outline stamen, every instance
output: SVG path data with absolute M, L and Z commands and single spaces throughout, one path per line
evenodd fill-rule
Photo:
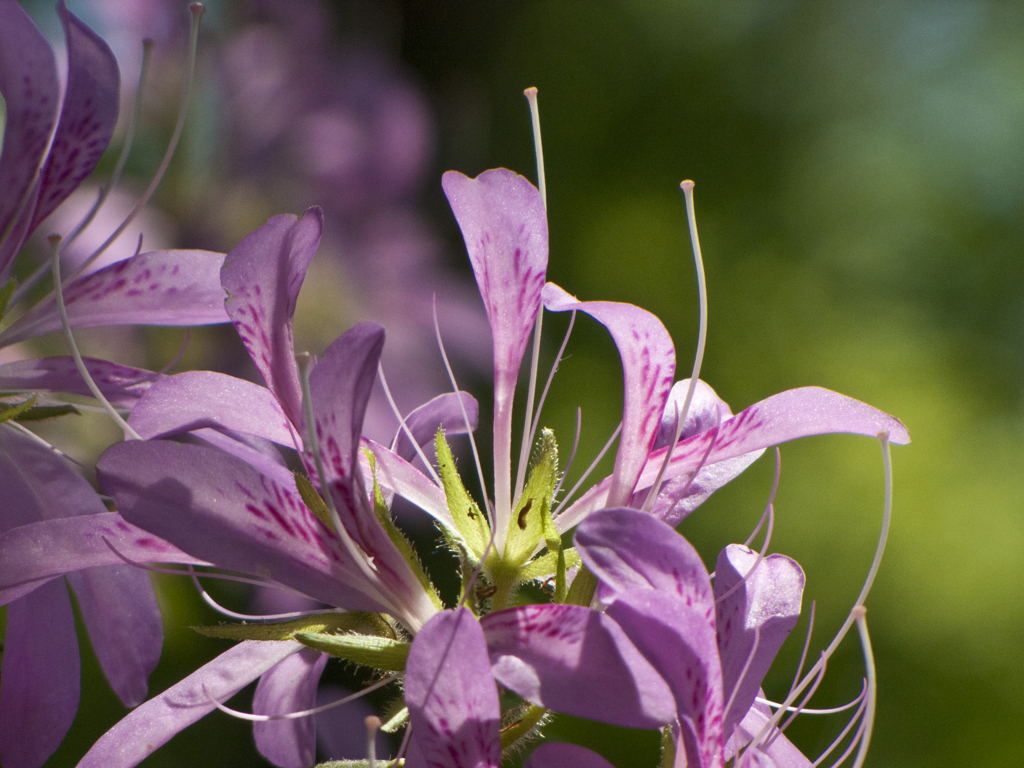
M 571 312 L 568 328 L 550 371 L 535 411 L 533 409 L 532 400 L 535 384 L 535 372 L 537 365 L 537 354 L 535 354 L 534 362 L 531 368 L 531 381 L 526 412 L 534 414 L 529 424 L 530 428 L 528 439 L 525 434 L 519 462 L 519 472 L 517 478 L 516 495 L 517 499 L 521 496 L 525 479 L 525 470 L 528 458 L 528 448 L 533 445 L 540 420 L 540 415 L 555 374 L 561 361 L 575 322 L 577 310 Z M 535 329 L 535 341 L 539 338 L 540 324 Z M 539 345 L 535 343 L 534 348 L 535 353 L 539 353 Z
M 867 690 L 866 680 L 861 691 L 856 698 L 845 704 L 837 707 L 822 709 L 790 707 L 783 708 L 790 712 L 794 712 L 798 711 L 802 714 L 825 715 L 836 714 L 851 709 L 859 704 L 864 700 Z M 780 704 L 765 698 L 759 697 L 755 697 L 756 702 L 770 707 L 774 710 L 782 708 Z
M 866 609 L 862 605 L 855 608 L 852 612 L 855 616 L 864 654 L 867 677 L 867 690 L 866 707 L 863 718 L 863 731 L 857 756 L 854 763 L 853 768 L 861 768 L 865 760 L 872 734 L 875 714 L 877 694 L 877 681 L 875 663 L 866 621 Z
M 461 397 L 458 397 L 471 447 L 477 471 L 486 512 L 487 512 L 491 528 L 495 528 L 492 506 L 489 500 L 481 462 L 475 439 L 470 425 L 470 421 Z M 432 311 L 435 335 L 445 368 L 454 392 L 458 396 L 462 394 L 458 386 L 443 344 L 440 332 L 437 312 L 436 295 L 433 296 Z
M 538 88 L 530 87 L 524 90 L 524 94 L 528 101 L 531 115 L 538 176 L 538 188 L 541 194 L 545 209 L 547 208 L 546 191 L 546 184 L 540 126 L 538 101 L 537 100 Z
M 577 453 L 581 432 L 581 424 L 582 412 L 580 406 L 577 409 L 577 421 L 575 435 L 572 449 L 564 468 L 559 477 L 552 494 L 552 499 L 556 499 L 573 464 Z
M 851 753 L 862 737 L 864 725 L 863 720 L 864 704 L 863 702 L 840 733 L 818 759 L 813 762 L 811 766 L 819 766 L 824 760 L 835 748 L 839 746 L 855 724 L 858 726 L 853 738 L 844 751 L 832 765 L 831 768 L 838 768 L 847 758 Z
M 773 511 L 773 504 L 779 484 L 781 469 L 781 450 L 777 447 L 775 448 L 776 460 L 776 466 L 772 489 L 770 493 L 769 501 L 758 523 L 744 544 L 749 547 L 751 543 L 760 531 L 765 521 Z M 770 537 L 770 533 L 765 536 Z
M 381 726 L 381 722 L 380 718 L 374 715 L 366 716 L 364 721 L 367 731 L 367 756 L 368 768 L 376 768 L 376 736 Z
M 811 638 L 812 636 L 816 610 L 816 601 L 812 601 L 810 611 L 808 628 L 804 644 L 801 655 L 794 678 L 791 684 L 790 690 L 787 694 L 787 700 L 799 682 L 809 649 Z
M 396 676 L 388 676 L 358 692 L 333 702 L 306 710 L 278 715 L 260 715 L 242 712 L 231 708 L 221 703 L 208 692 L 204 683 L 202 687 L 204 695 L 218 709 L 235 718 L 253 722 L 262 722 L 297 719 L 314 715 L 353 701 L 396 680 Z
M 48 442 L 47 441 L 18 422 L 11 420 L 4 423 L 5 425 L 10 427 L 33 440 L 49 450 L 59 457 L 67 461 L 83 471 L 90 472 L 94 472 L 95 468 L 68 455 Z
M 190 35 L 185 84 L 177 121 L 169 145 L 152 181 L 132 210 L 119 226 L 108 238 L 72 275 L 71 280 L 83 273 L 125 230 L 147 204 L 166 172 L 183 132 L 194 82 L 200 20 L 206 8 L 200 3 L 193 3 L 189 6 L 192 17 L 190 28 Z
M 854 605 L 839 631 L 825 650 L 816 664 L 799 684 L 795 686 L 782 705 L 788 707 L 810 682 L 816 676 L 820 675 L 826 662 L 844 638 L 856 620 L 870 590 L 884 551 L 890 525 L 892 504 L 892 474 L 888 432 L 882 431 L 878 435 L 882 448 L 885 479 L 885 494 L 882 524 L 876 553 L 864 585 Z M 765 725 L 752 743 L 760 743 L 768 729 L 774 726 L 781 716 L 781 709 Z
M 202 573 L 205 578 L 214 578 L 262 587 L 272 588 L 298 595 L 305 595 L 302 592 L 273 581 L 264 581 L 248 577 L 229 574 L 215 573 Z M 118 550 L 106 537 L 102 537 L 104 542 L 116 556 L 127 564 L 150 572 L 176 576 L 184 576 L 189 575 L 189 567 L 185 569 L 162 568 L 131 559 Z M 331 611 L 323 610 L 316 613 L 325 613 Z
M 202 586 L 199 581 L 198 576 L 193 566 L 189 564 L 188 572 L 196 589 L 204 601 L 217 612 L 230 618 L 248 622 L 264 622 L 302 618 L 334 611 L 316 610 L 296 611 L 278 614 L 260 615 L 252 615 L 235 612 L 217 603 L 214 599 Z M 217 576 L 214 574 L 201 574 L 205 576 Z
M 704 268 L 697 230 L 693 197 L 694 182 L 687 180 L 680 185 L 685 197 L 687 214 L 698 283 L 699 319 L 698 343 L 691 378 L 679 423 L 685 421 L 700 372 L 705 348 L 707 328 L 707 294 Z
M 392 394 L 386 380 L 381 363 L 378 361 L 378 377 L 380 380 L 386 397 L 393 413 L 400 423 L 400 428 L 405 434 L 413 446 L 416 453 L 423 463 L 431 477 L 438 486 L 442 485 L 441 481 L 431 463 L 428 459 L 419 443 L 413 435 L 393 398 Z M 464 417 L 468 421 L 468 417 L 464 412 Z
M 620 434 L 622 429 L 622 421 L 618 425 L 604 446 L 587 469 L 568 493 L 558 505 L 559 510 L 567 504 L 597 466 L 603 458 Z
M 60 270 L 59 248 L 61 239 L 58 235 L 54 235 L 49 238 L 52 250 L 52 267 L 55 296 L 63 330 L 77 369 L 93 395 L 100 403 L 118 426 L 122 428 L 126 439 L 130 438 L 138 440 L 143 438 L 125 421 L 103 394 L 89 372 L 82 358 L 72 333 L 64 301 Z

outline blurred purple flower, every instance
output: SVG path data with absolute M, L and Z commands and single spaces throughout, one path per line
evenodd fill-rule
M 13 260 L 29 235 L 93 170 L 107 146 L 118 118 L 120 77 L 116 61 L 105 42 L 68 11 L 62 0 L 57 9 L 66 33 L 68 57 L 68 79 L 58 119 L 59 82 L 53 52 L 30 18 L 15 0 L 0 0 L 0 93 L 6 101 L 7 121 L 0 162 L 0 282 L 7 282 Z

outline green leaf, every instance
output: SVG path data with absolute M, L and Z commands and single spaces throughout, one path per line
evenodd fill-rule
M 449 510 L 464 541 L 473 566 L 479 564 L 491 539 L 491 531 L 486 517 L 468 494 L 456 470 L 453 456 L 440 428 L 435 439 L 440 475 L 445 492 Z
M 318 632 L 300 632 L 294 635 L 294 639 L 307 646 L 353 662 L 365 665 L 378 670 L 404 671 L 411 643 L 393 639 L 357 634 L 330 634 Z
M 81 412 L 74 406 L 70 404 L 61 404 L 63 405 L 45 406 L 40 406 L 34 407 L 25 412 L 20 414 L 15 417 L 18 422 L 28 422 L 41 421 L 56 418 L 67 415 L 81 415 Z
M 367 635 L 376 635 L 391 639 L 397 638 L 393 628 L 377 614 L 358 612 L 351 613 L 325 613 L 281 623 L 253 624 L 246 623 L 193 627 L 194 630 L 206 636 L 225 639 L 238 640 L 280 641 L 296 639 L 298 633 L 309 633 L 356 632 Z
M 37 397 L 34 395 L 27 400 L 21 403 L 15 404 L 0 403 L 0 423 L 14 419 L 29 411 L 37 401 Z

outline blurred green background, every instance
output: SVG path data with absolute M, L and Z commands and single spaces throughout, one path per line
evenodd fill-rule
M 680 181 L 693 178 L 710 298 L 708 347 L 702 375 L 736 411 L 786 388 L 818 384 L 871 403 L 905 421 L 914 443 L 893 449 L 895 500 L 890 546 L 867 606 L 881 684 L 870 766 L 1024 765 L 1024 473 L 1024 3 L 977 0 L 732 1 L 429 2 L 329 4 L 332 29 L 341 46 L 366 35 L 390 52 L 424 94 L 433 116 L 436 150 L 419 201 L 441 235 L 449 268 L 465 272 L 463 246 L 440 189 L 439 174 L 452 167 L 471 175 L 503 165 L 536 178 L 524 87 L 539 87 L 547 174 L 551 247 L 550 278 L 581 298 L 634 302 L 659 315 L 675 339 L 681 377 L 690 369 L 696 336 L 696 293 Z M 807 571 L 806 605 L 818 601 L 813 649 L 826 645 L 859 591 L 877 540 L 884 491 L 880 452 L 873 440 L 831 435 L 784 445 L 772 550 L 794 556 Z M 544 418 L 568 450 L 578 404 L 584 411 L 579 464 L 586 465 L 621 417 L 621 367 L 605 331 L 581 317 Z M 767 502 L 774 465 L 769 455 L 680 525 L 710 565 L 725 543 L 745 540 Z M 207 766 L 255 764 L 248 726 L 213 716 L 151 758 L 151 766 L 193 763 L 198 742 Z M 208 155 L 187 147 L 218 146 L 216 85 L 207 80 L 182 153 L 156 206 L 182 218 L 218 216 L 205 201 L 170 199 Z M 112 695 L 87 661 L 84 711 L 52 765 L 73 765 L 89 743 L 121 715 Z M 175 630 L 150 689 L 161 690 L 223 646 Z M 638 764 L 651 743 L 557 719 L 551 732 L 595 744 L 622 768 Z M 852 636 L 832 664 L 813 705 L 827 708 L 858 692 L 863 661 Z M 789 732 L 811 755 L 821 752 L 846 719 L 804 717 Z M 211 621 L 180 583 L 167 582 L 170 627 Z M 769 696 L 784 696 L 807 624 L 802 621 L 765 685 Z M 210 40 L 229 40 L 240 2 L 210 1 Z M 224 747 L 218 735 L 227 727 L 238 738 Z

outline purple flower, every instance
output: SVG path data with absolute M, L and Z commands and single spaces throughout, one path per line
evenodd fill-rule
M 16 0 L 0 0 L 0 90 L 6 102 L 7 122 L 0 164 L 0 283 L 8 279 L 12 261 L 29 235 L 93 170 L 107 146 L 118 117 L 120 77 L 116 61 L 106 43 L 68 11 L 63 0 L 57 6 L 67 39 L 68 67 L 67 85 L 58 120 L 59 83 L 53 51 Z
M 779 554 L 762 559 L 745 547 L 730 544 L 718 557 L 713 588 L 698 552 L 672 528 L 651 515 L 625 508 L 600 510 L 587 518 L 577 531 L 576 543 L 585 564 L 600 579 L 598 598 L 607 605 L 606 614 L 617 623 L 668 683 L 676 700 L 676 763 L 711 768 L 724 765 L 728 740 L 733 753 L 759 729 L 743 724 L 754 704 L 761 682 L 776 654 L 799 617 L 804 580 L 802 569 L 792 560 Z M 764 751 L 778 765 L 811 765 L 804 757 L 798 762 L 783 758 L 796 750 L 779 734 Z

